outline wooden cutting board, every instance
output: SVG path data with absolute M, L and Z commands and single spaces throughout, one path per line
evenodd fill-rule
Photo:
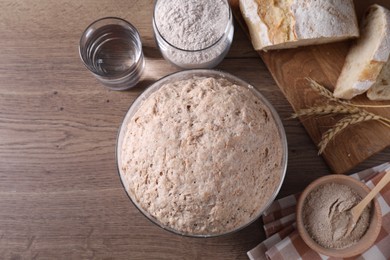
M 325 104 L 326 100 L 310 88 L 305 78 L 309 76 L 332 91 L 339 75 L 351 43 L 351 41 L 337 43 L 304 47 L 293 49 L 262 52 L 258 52 L 281 90 L 295 111 L 304 108 Z M 390 146 L 390 129 L 375 121 L 368 121 L 347 128 L 331 141 L 322 155 L 334 173 L 344 173 L 374 154 Z M 342 117 L 338 116 L 302 117 L 302 123 L 316 145 L 320 142 L 322 134 L 337 122 Z M 367 6 L 373 3 L 378 3 L 390 9 L 390 0 L 377 1 L 365 0 L 354 0 L 359 20 Z M 239 9 L 238 0 L 231 0 L 230 3 L 234 14 L 239 24 L 247 31 L 246 26 Z M 367 108 L 368 111 L 390 118 L 390 108 Z M 367 99 L 364 94 L 354 99 L 354 102 L 361 104 L 381 104 Z

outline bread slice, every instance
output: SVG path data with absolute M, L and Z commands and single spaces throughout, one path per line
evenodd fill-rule
M 373 85 L 367 92 L 367 97 L 371 100 L 382 100 L 380 101 L 386 100 L 390 100 L 390 61 L 388 60 L 382 69 L 376 81 Z
M 369 7 L 365 14 L 361 24 L 361 36 L 351 48 L 347 55 L 346 60 L 339 77 L 334 92 L 334 96 L 338 98 L 350 99 L 357 95 L 362 94 L 372 87 L 369 97 L 378 99 L 378 96 L 384 96 L 382 90 L 389 80 L 389 67 L 386 65 L 389 61 L 390 47 L 390 11 L 376 4 Z
M 353 0 L 252 0 L 240 0 L 239 2 L 242 15 L 245 20 L 249 30 L 253 46 L 257 50 L 266 50 L 291 48 L 308 45 L 328 43 L 360 36 L 354 7 Z

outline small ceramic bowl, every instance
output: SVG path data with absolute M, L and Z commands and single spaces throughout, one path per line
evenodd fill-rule
M 314 190 L 321 185 L 329 183 L 333 183 L 342 184 L 348 186 L 363 198 L 370 192 L 370 189 L 363 183 L 349 176 L 332 174 L 320 178 L 311 183 L 303 192 L 300 197 L 297 206 L 297 226 L 299 234 L 307 245 L 313 250 L 324 255 L 341 258 L 345 258 L 355 256 L 361 254 L 373 245 L 380 231 L 382 222 L 382 216 L 379 204 L 376 198 L 373 201 L 373 206 L 370 213 L 370 224 L 366 232 L 358 242 L 346 248 L 340 249 L 336 249 L 326 248 L 320 245 L 314 240 L 310 236 L 305 227 L 303 220 L 303 209 L 307 196 Z

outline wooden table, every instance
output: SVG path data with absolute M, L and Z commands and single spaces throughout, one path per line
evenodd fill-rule
M 31 1 L 13 0 L 2 0 L 0 4 L 0 238 L 0 259 L 176 259 L 246 259 L 246 252 L 265 238 L 259 220 L 238 233 L 218 238 L 198 239 L 178 236 L 163 230 L 148 221 L 130 202 L 121 184 L 116 170 L 115 151 L 116 134 L 122 119 L 133 100 L 148 85 L 163 76 L 178 70 L 163 60 L 154 42 L 151 21 L 153 5 L 153 0 L 108 0 L 104 1 L 86 0 Z M 102 87 L 84 67 L 78 55 L 78 43 L 81 33 L 90 22 L 105 16 L 118 16 L 130 21 L 140 30 L 146 60 L 146 67 L 142 80 L 136 88 L 125 92 L 110 91 Z M 317 156 L 317 150 L 298 121 L 288 119 L 293 111 L 237 24 L 233 45 L 227 57 L 217 68 L 231 73 L 255 85 L 275 107 L 283 120 L 289 144 L 289 160 L 286 178 L 279 196 L 301 191 L 309 182 L 330 172 L 321 157 Z M 359 165 L 355 170 L 359 170 L 388 160 L 390 153 L 388 149 Z

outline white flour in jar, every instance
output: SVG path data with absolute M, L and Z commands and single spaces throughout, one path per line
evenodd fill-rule
M 170 44 L 181 50 L 185 50 L 184 52 L 173 48 L 166 48 L 170 59 L 179 64 L 198 63 L 203 63 L 213 59 L 226 50 L 230 43 L 225 41 L 218 42 L 225 33 L 230 17 L 230 10 L 226 0 L 159 0 L 156 7 L 155 14 L 155 24 L 162 37 Z M 214 46 L 201 52 L 193 52 L 195 51 L 202 50 L 211 46 L 217 42 L 219 43 Z

